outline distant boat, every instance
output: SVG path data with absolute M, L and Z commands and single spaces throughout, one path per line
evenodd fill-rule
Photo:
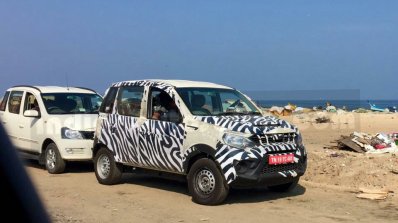
M 368 102 L 370 106 L 370 110 L 374 111 L 378 111 L 382 112 L 389 111 L 389 109 L 387 108 L 382 108 L 378 107 L 374 104 L 373 104 L 368 101 Z

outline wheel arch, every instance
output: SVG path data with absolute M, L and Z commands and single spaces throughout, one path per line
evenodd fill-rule
M 191 167 L 196 161 L 202 158 L 208 158 L 212 160 L 217 164 L 215 165 L 220 165 L 216 162 L 215 157 L 216 150 L 212 147 L 208 145 L 204 144 L 198 144 L 191 147 L 192 148 L 192 152 L 188 153 L 188 154 L 183 165 L 184 173 L 187 174 L 188 174 Z
M 40 151 L 39 162 L 40 164 L 44 164 L 45 162 L 45 151 L 48 145 L 52 143 L 56 143 L 51 138 L 47 138 L 43 141 L 42 146 Z
M 102 148 L 107 148 L 108 150 L 108 148 L 105 144 L 101 143 L 97 143 L 93 146 L 92 151 L 92 156 L 93 160 L 99 150 Z

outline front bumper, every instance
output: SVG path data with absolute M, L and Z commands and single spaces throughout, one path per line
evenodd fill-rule
M 291 182 L 304 174 L 307 164 L 307 154 L 304 145 L 293 143 L 276 143 L 259 146 L 248 149 L 241 149 L 230 147 L 229 145 L 218 143 L 215 158 L 219 165 L 221 170 L 224 175 L 227 184 L 232 185 L 240 185 L 245 184 L 249 185 L 260 184 L 271 186 L 272 185 L 283 184 L 283 182 Z M 276 165 L 270 165 L 268 162 L 270 156 L 291 154 L 292 152 L 294 155 L 293 163 Z M 285 160 L 286 163 L 289 160 Z
M 91 160 L 92 158 L 92 154 L 93 140 L 85 139 L 62 139 L 58 141 L 60 142 L 56 142 L 58 148 L 61 155 L 64 160 Z
M 306 170 L 307 166 L 307 161 L 306 156 L 301 159 L 296 163 L 276 165 L 272 165 L 272 166 L 268 164 L 268 155 L 267 155 L 262 159 L 258 163 L 254 168 L 250 168 L 250 166 L 244 165 L 246 167 L 241 167 L 243 163 L 250 162 L 246 160 L 242 161 L 236 163 L 235 167 L 237 174 L 237 178 L 231 183 L 231 187 L 244 188 L 260 186 L 271 186 L 284 184 L 292 182 L 304 174 Z M 253 162 L 257 162 L 254 159 Z

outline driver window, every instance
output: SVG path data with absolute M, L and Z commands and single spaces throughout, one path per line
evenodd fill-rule
M 151 90 L 150 97 L 150 102 L 149 100 L 150 105 L 148 107 L 148 118 L 151 119 L 164 121 L 175 122 L 181 122 L 182 117 L 180 112 L 174 100 L 175 99 L 172 99 L 168 93 L 160 89 L 156 88 L 152 88 Z
M 25 100 L 24 111 L 29 110 L 35 110 L 39 112 L 40 114 L 40 111 L 38 103 L 36 97 L 31 93 L 27 92 L 25 98 Z

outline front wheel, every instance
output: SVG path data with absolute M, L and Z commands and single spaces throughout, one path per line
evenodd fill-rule
M 273 186 L 269 186 L 268 189 L 275 192 L 287 192 L 293 190 L 297 185 L 299 181 L 299 177 L 298 176 L 295 180 L 289 183 L 278 185 Z
M 55 143 L 51 143 L 46 147 L 45 154 L 45 165 L 48 172 L 52 174 L 58 174 L 64 172 L 65 168 L 65 162 L 62 158 Z
M 224 178 L 216 164 L 211 159 L 203 158 L 196 161 L 192 166 L 188 174 L 188 187 L 191 194 L 194 202 L 201 204 L 208 205 L 216 205 L 222 203 L 228 195 L 228 186 L 226 186 Z
M 95 174 L 97 179 L 99 183 L 103 184 L 108 185 L 116 184 L 120 182 L 122 175 L 122 165 L 115 162 L 113 155 L 109 150 L 105 148 L 101 148 L 97 153 L 95 156 L 94 160 L 94 164 Z

